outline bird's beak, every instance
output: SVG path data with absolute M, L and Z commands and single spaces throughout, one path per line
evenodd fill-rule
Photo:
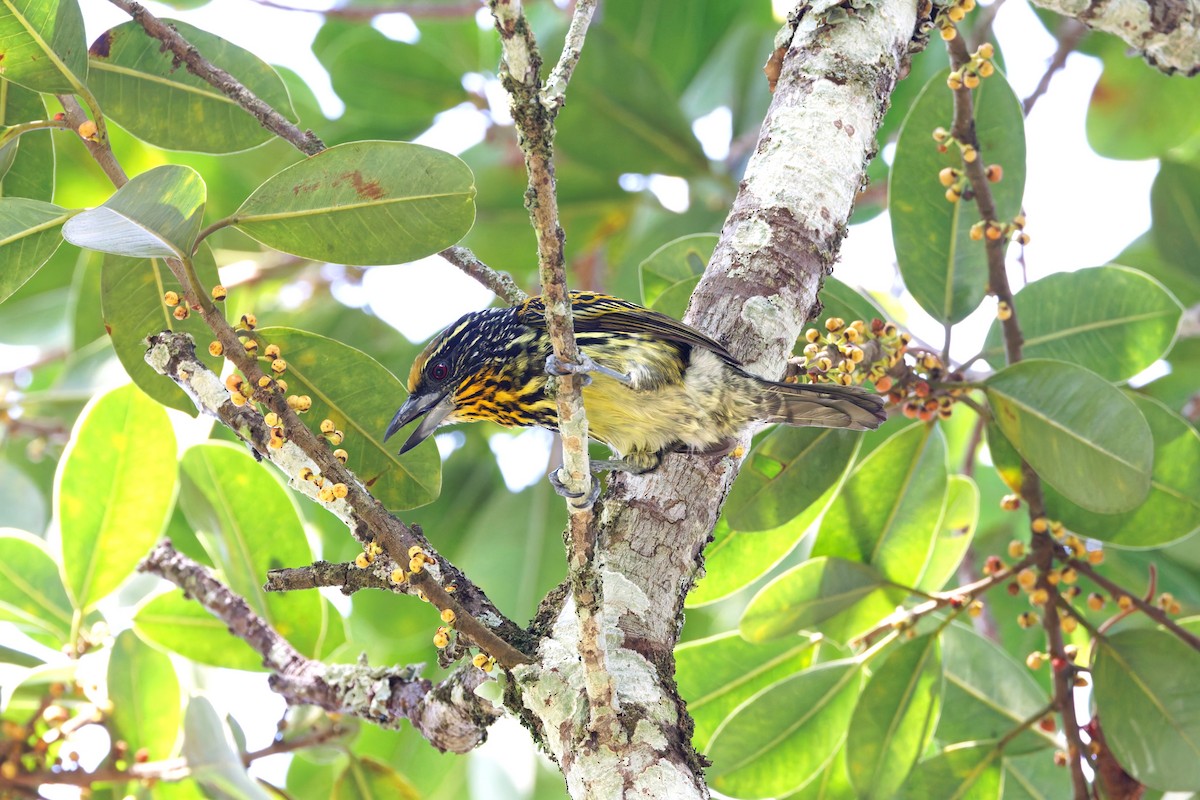
M 444 394 L 432 393 L 410 395 L 398 411 L 389 425 L 384 435 L 384 442 L 406 425 L 421 416 L 425 415 L 422 421 L 399 450 L 397 454 L 403 454 L 415 447 L 431 435 L 435 430 L 455 409 L 453 394 L 448 392 Z

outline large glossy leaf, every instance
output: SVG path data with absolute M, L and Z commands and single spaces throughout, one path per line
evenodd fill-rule
M 1001 800 L 1003 781 L 1001 769 L 1001 752 L 992 746 L 964 744 L 950 747 L 918 765 L 903 788 L 900 800 L 927 800 L 931 798 L 944 798 L 948 800 Z
M 242 447 L 215 442 L 194 446 L 185 453 L 181 463 L 183 474 L 180 503 L 186 516 L 228 586 L 247 601 L 248 606 L 306 655 L 316 656 L 323 609 L 318 595 L 307 592 L 267 594 L 260 588 L 269 569 L 310 564 L 312 556 L 297 509 L 288 491 L 256 462 Z
M 764 531 L 779 527 L 806 509 L 837 482 L 853 460 L 861 442 L 861 436 L 855 432 L 824 428 L 803 428 L 779 426 L 754 446 L 725 505 L 724 513 L 734 531 Z
M 952 625 L 942 633 L 945 690 L 937 734 L 938 740 L 947 744 L 974 741 L 994 743 L 1046 706 L 1049 700 L 1047 689 L 1043 689 L 1024 665 L 1019 663 L 1000 646 L 964 626 Z M 1033 728 L 1012 740 L 1004 750 L 1009 755 L 1039 750 L 1056 744 L 1053 736 Z
M 862 564 L 837 558 L 817 557 L 804 562 L 779 576 L 762 589 L 749 603 L 739 623 L 740 634 L 749 641 L 759 642 L 791 635 L 801 631 L 819 629 L 820 623 L 851 607 L 886 585 L 886 581 L 876 570 Z
M 473 224 L 475 189 L 471 172 L 459 158 L 443 151 L 410 143 L 377 141 L 340 144 L 291 166 L 268 179 L 242 205 L 232 218 L 239 229 L 270 247 L 307 258 L 346 264 L 369 265 L 408 262 L 437 252 L 462 238 Z
M 1052 758 L 1047 758 L 1043 751 L 1016 756 L 1012 756 L 1006 753 L 1002 761 L 1004 784 L 1003 800 L 1053 800 L 1070 796 L 1072 791 L 1070 771 L 1057 766 Z
M 205 343 L 212 338 L 212 333 L 198 313 L 180 321 L 173 316 L 173 309 L 163 303 L 165 291 L 174 291 L 183 298 L 185 290 L 162 258 L 136 258 L 107 254 L 102 257 L 100 299 L 105 328 L 109 334 L 117 356 L 125 370 L 143 392 L 163 404 L 194 416 L 198 413 L 195 404 L 174 381 L 160 374 L 145 362 L 147 336 L 166 330 L 187 332 L 197 341 L 196 356 L 219 374 L 223 359 L 211 356 Z M 202 245 L 193 260 L 195 271 L 204 287 L 210 287 L 219 283 L 218 272 L 210 248 Z
M 813 321 L 827 319 L 831 317 L 839 317 L 848 322 L 859 320 L 869 323 L 874 318 L 884 319 L 888 316 L 880 309 L 876 303 L 857 290 L 831 276 L 825 278 L 818 298 L 822 304 L 822 310 Z
M 59 467 L 56 479 L 55 505 L 61 531 L 64 572 L 77 609 L 87 609 L 111 592 L 133 572 L 138 561 L 147 553 L 164 528 L 174 500 L 177 472 L 175 435 L 164 409 L 134 386 L 127 385 L 97 397 L 81 415 Z
M 42 643 L 56 647 L 67 642 L 71 629 L 72 607 L 61 579 L 58 566 L 42 540 L 24 532 L 9 528 L 0 528 L 0 620 L 15 624 L 19 629 Z
M 71 216 L 72 212 L 49 203 L 30 199 L 13 197 L 0 199 L 0 302 L 4 301 L 26 282 L 54 253 L 62 242 L 61 227 Z
M 957 147 L 951 147 L 947 153 L 939 153 L 930 133 L 937 127 L 949 128 L 953 117 L 953 94 L 946 89 L 947 69 L 931 77 L 902 125 L 889 184 L 889 206 L 897 259 L 905 284 L 924 310 L 946 324 L 960 322 L 977 307 L 985 294 L 987 278 L 986 252 L 983 243 L 969 239 L 969 229 L 979 218 L 973 202 L 948 203 L 938 177 L 943 167 L 963 168 Z M 1003 180 L 991 186 L 1000 222 L 1012 220 L 1020 211 L 1025 179 L 1025 146 L 1023 116 L 1020 102 L 999 72 L 974 91 L 976 131 L 980 144 L 980 159 L 1003 167 Z
M 854 800 L 855 792 L 849 780 L 846 760 L 846 747 L 844 743 L 827 765 L 803 787 L 797 792 L 785 796 L 782 800 Z
M 363 353 L 331 339 L 292 329 L 268 327 L 259 330 L 261 343 L 277 344 L 288 367 L 284 376 L 291 394 L 307 394 L 313 399 L 312 409 L 304 415 L 315 429 L 322 419 L 329 419 L 347 436 L 341 447 L 349 453 L 347 465 L 383 504 L 392 509 L 404 509 L 423 505 L 437 498 L 441 487 L 440 459 L 432 439 L 400 457 L 396 453 L 396 446 L 382 442 L 383 432 L 407 395 L 403 385 L 383 366 Z
M 6 169 L 0 168 L 0 197 L 24 197 L 49 202 L 54 197 L 55 151 L 51 130 L 26 131 L 19 138 L 19 146 L 11 155 L 11 161 Z M 9 81 L 0 81 L 0 126 L 46 118 L 46 108 L 39 94 Z
M 1159 255 L 1180 273 L 1176 280 L 1192 292 L 1200 291 L 1200 282 L 1195 263 L 1195 254 L 1200 251 L 1200 166 L 1165 159 L 1151 189 L 1151 205 L 1153 221 L 1151 233 Z M 1189 304 L 1195 301 L 1190 296 L 1180 296 L 1184 302 Z
M 175 56 L 147 34 L 137 22 L 130 21 L 104 32 L 90 47 L 90 86 L 108 115 L 135 136 L 160 148 L 215 153 L 228 153 L 256 146 L 275 136 L 244 109 L 206 81 L 180 66 Z M 210 61 L 232 74 L 259 98 L 293 121 L 295 117 L 285 85 L 274 69 L 249 52 L 221 38 L 178 20 L 165 20 Z
M 941 526 L 948 480 L 945 438 L 936 425 L 915 424 L 901 430 L 859 463 L 824 517 L 813 554 L 834 556 L 864 563 L 873 567 L 886 579 L 904 586 L 914 586 L 923 575 Z
M 997 425 L 1019 453 L 1047 483 L 1077 504 L 1100 513 L 1117 513 L 1131 510 L 1145 499 L 1149 490 L 1153 455 L 1151 433 L 1144 416 L 1122 392 L 1087 369 L 1058 361 L 1030 359 L 1003 369 L 988 380 L 986 390 Z
M 980 491 L 974 480 L 966 475 L 951 475 L 948 482 L 945 508 L 942 521 L 928 565 L 917 586 L 921 590 L 929 592 L 941 590 L 956 573 L 973 539 L 980 512 Z
M 3 63 L 3 78 L 41 93 L 75 93 L 87 76 L 86 48 L 82 15 L 77 0 L 0 0 L 0 59 Z
M 565 110 L 558 118 L 555 145 L 573 159 L 610 173 L 657 173 L 688 176 L 707 172 L 708 163 L 675 96 L 664 86 L 657 70 L 645 59 L 628 49 L 627 45 L 605 30 L 597 28 L 589 32 L 586 58 L 581 60 L 570 84 L 569 105 L 590 112 L 585 114 Z
M 680 694 L 688 703 L 688 711 L 696 725 L 691 743 L 702 752 L 715 730 L 740 704 L 761 690 L 810 666 L 812 661 L 814 640 L 806 637 L 791 637 L 758 644 L 745 641 L 736 631 L 686 643 L 676 649 L 676 679 Z
M 1164 791 L 1200 791 L 1200 697 L 1191 678 L 1200 672 L 1200 654 L 1169 632 L 1151 629 L 1125 630 L 1097 640 L 1093 670 L 1095 703 L 1109 747 L 1123 767 L 1140 782 Z
M 861 663 L 854 659 L 825 663 L 796 674 L 765 689 L 743 703 L 714 733 L 706 753 L 713 763 L 707 772 L 710 784 L 723 794 L 741 798 L 763 798 L 781 795 L 799 788 L 819 772 L 833 757 L 844 739 L 861 684 Z
M 943 677 L 939 635 L 926 635 L 897 647 L 877 668 L 864 689 L 851 720 L 846 745 L 848 774 L 859 798 L 886 800 L 895 796 L 911 769 L 930 744 L 941 708 Z
M 78 246 L 116 255 L 150 258 L 190 258 L 202 220 L 206 196 L 206 187 L 198 172 L 189 167 L 178 165 L 164 165 L 135 176 L 100 206 L 77 214 L 63 228 L 63 237 Z
M 1090 49 L 1103 59 L 1104 69 L 1093 90 L 1086 120 L 1088 142 L 1097 153 L 1108 158 L 1139 160 L 1165 155 L 1171 148 L 1187 141 L 1200 125 L 1200 85 L 1181 74 L 1169 76 L 1147 66 L 1139 59 L 1130 57 L 1127 44 L 1114 36 L 1096 36 L 1089 40 Z
M 1182 312 L 1179 302 L 1157 281 L 1143 273 L 1123 267 L 1110 266 L 1051 275 L 1029 284 L 1015 295 L 1014 303 L 1019 312 L 1024 336 L 1024 357 L 1057 359 L 1080 365 L 1111 381 L 1124 381 L 1139 373 L 1164 355 L 1173 342 Z M 1004 364 L 1004 346 L 999 321 L 994 321 L 989 331 L 983 355 L 993 364 Z
M 182 719 L 181 693 L 175 670 L 168 656 L 142 642 L 132 630 L 126 630 L 117 637 L 110 655 L 107 676 L 108 697 L 113 702 L 111 720 L 118 736 L 130 745 L 130 750 L 144 749 L 152 760 L 167 758 L 172 752 Z
M 181 755 L 186 759 L 190 767 L 190 777 L 203 787 L 207 797 L 237 798 L 241 800 L 269 800 L 272 796 L 249 776 L 229 730 L 210 701 L 205 696 L 197 694 L 191 697 L 187 706 L 183 728 L 184 738 Z
M 373 759 L 352 757 L 342 774 L 335 781 L 332 794 L 332 800 L 419 800 L 421 795 L 408 779 L 390 767 Z
M 716 234 L 703 233 L 684 236 L 662 245 L 639 265 L 642 301 L 646 306 L 678 319 L 682 318 L 687 308 L 691 294 L 702 275 L 718 239 Z
M 1156 400 L 1133 393 L 1133 402 L 1144 416 L 1150 428 L 1154 449 L 1154 462 L 1149 493 L 1144 501 L 1131 511 L 1118 514 L 1101 514 L 1088 511 L 1071 502 L 1051 487 L 1044 487 L 1047 512 L 1052 518 L 1059 519 L 1070 529 L 1104 542 L 1132 548 L 1157 548 L 1185 538 L 1200 530 L 1200 431 Z M 989 443 L 996 466 L 1007 474 L 1015 474 L 1019 468 L 1015 454 L 1009 449 L 995 447 L 996 435 L 989 433 Z
M 139 635 L 158 646 L 201 664 L 225 668 L 252 671 L 263 671 L 262 658 L 243 641 L 230 635 L 227 625 L 212 615 L 196 601 L 179 591 L 172 591 L 156 597 L 141 606 L 134 617 L 134 626 Z

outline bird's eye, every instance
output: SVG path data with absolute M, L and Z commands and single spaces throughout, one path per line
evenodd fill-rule
M 436 361 L 429 369 L 429 377 L 433 380 L 439 382 L 443 381 L 449 376 L 449 367 L 445 361 Z

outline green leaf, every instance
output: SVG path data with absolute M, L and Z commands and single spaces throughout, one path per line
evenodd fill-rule
M 886 581 L 876 570 L 862 564 L 837 558 L 815 557 L 785 572 L 766 585 L 749 603 L 739 623 L 740 634 L 750 642 L 760 642 L 819 628 L 820 623 L 851 607 L 886 585 Z
M 1200 388 L 1200 337 L 1191 337 L 1178 340 L 1166 358 L 1171 370 L 1169 374 L 1160 377 L 1138 388 L 1138 393 L 1158 400 L 1174 411 L 1183 410 Z
M 1116 36 L 1090 37 L 1097 55 L 1103 59 L 1104 69 L 1093 90 L 1086 120 L 1088 142 L 1099 155 L 1107 158 L 1137 160 L 1159 157 L 1188 140 L 1200 126 L 1200 87 L 1183 75 L 1169 76 L 1146 66 L 1140 59 L 1129 57 L 1128 45 Z
M 121 584 L 131 573 L 164 529 L 174 500 L 177 473 L 176 444 L 172 426 L 162 407 L 133 386 L 127 385 L 97 397 L 81 415 L 56 475 L 55 507 L 61 530 L 64 571 L 77 609 L 87 610 Z
M 1084 508 L 1101 513 L 1117 513 L 1130 510 L 1143 501 L 1149 492 L 1153 453 L 1150 430 L 1143 415 L 1123 393 L 1091 371 L 1064 362 L 1029 359 L 1003 369 L 987 380 L 986 391 L 998 426 L 1018 452 L 1047 483 Z
M 1128 380 L 1161 358 L 1171 348 L 1182 313 L 1181 305 L 1158 281 L 1143 273 L 1123 267 L 1109 266 L 1051 275 L 1029 284 L 1016 294 L 1013 305 L 1019 310 L 1024 339 L 1024 358 L 1047 358 L 1070 362 L 1091 370 L 1107 380 L 1117 382 Z M 994 364 L 1004 364 L 1004 345 L 999 321 L 993 321 L 982 356 Z
M 925 571 L 916 587 L 927 592 L 940 591 L 956 573 L 973 539 L 980 513 L 980 491 L 973 479 L 964 475 L 950 475 L 948 481 L 945 507 L 941 527 L 934 542 L 933 550 Z
M 829 763 L 800 790 L 781 799 L 782 800 L 855 800 L 856 795 L 850 783 L 847 770 L 846 747 L 844 743 Z
M 900 800 L 927 800 L 934 798 L 949 800 L 1000 800 L 1003 786 L 1003 778 L 1000 767 L 1001 752 L 990 745 L 978 746 L 966 744 L 950 747 L 918 765 L 903 788 Z
M 1177 268 L 1181 274 L 1179 280 L 1186 283 L 1193 292 L 1200 291 L 1194 255 L 1200 251 L 1200 166 L 1165 159 L 1151 188 L 1152 234 L 1154 243 L 1163 260 Z M 1191 298 L 1183 296 L 1184 303 L 1195 302 Z
M 181 460 L 183 478 L 179 501 L 186 517 L 228 586 L 247 601 L 251 608 L 303 653 L 315 657 L 321 630 L 320 618 L 323 611 L 319 596 L 312 592 L 266 593 L 260 588 L 269 569 L 307 564 L 313 559 L 298 511 L 289 492 L 249 455 L 245 449 L 231 444 L 213 442 L 190 447 Z
M 779 426 L 755 445 L 746 461 L 723 509 L 732 529 L 739 531 L 764 531 L 779 527 L 813 504 L 831 487 L 837 483 L 853 460 L 863 438 L 856 432 L 822 428 L 803 428 Z
M 1095 661 L 1093 667 L 1094 699 L 1108 745 L 1124 769 L 1143 784 L 1165 791 L 1200 791 L 1200 696 L 1196 693 L 1193 678 L 1200 673 L 1200 654 L 1169 632 L 1152 629 L 1131 629 L 1096 639 Z
M 570 106 L 590 112 L 583 115 L 566 110 L 558 117 L 555 146 L 571 158 L 612 174 L 631 173 L 691 176 L 708 172 L 708 162 L 677 99 L 663 83 L 655 66 L 628 48 L 627 44 L 601 27 L 589 31 L 586 58 L 581 60 L 570 84 Z
M 1159 251 L 1156 239 L 1158 234 L 1166 234 L 1169 225 L 1162 222 L 1176 211 L 1172 206 L 1155 213 L 1155 221 L 1151 228 L 1128 245 L 1112 262 L 1145 272 L 1164 284 L 1186 308 L 1200 301 L 1200 276 L 1186 256 L 1168 259 Z M 1155 198 L 1169 179 L 1167 175 L 1175 170 L 1175 162 L 1163 161 L 1151 191 L 1152 210 L 1163 202 Z M 1196 204 L 1200 207 L 1200 185 L 1198 183 Z M 1200 170 L 1195 173 L 1200 179 Z
M 86 47 L 82 14 L 76 0 L 0 0 L 0 59 L 3 63 L 3 78 L 35 91 L 50 94 L 59 93 L 76 94 L 87 75 Z
M 189 701 L 184 719 L 182 755 L 191 767 L 189 776 L 202 786 L 207 797 L 237 798 L 241 800 L 269 800 L 272 796 L 247 774 L 239 753 L 231 740 L 230 731 L 207 698 L 202 695 L 193 695 Z
M 24 197 L 50 202 L 54 195 L 55 163 L 55 147 L 50 129 L 24 132 L 19 139 L 20 143 L 7 170 L 0 169 L 0 197 Z M 0 80 L 0 126 L 10 125 L 46 118 L 46 108 L 40 95 L 8 81 Z
M 247 149 L 266 142 L 275 135 L 226 95 L 180 65 L 174 55 L 146 33 L 136 21 L 130 21 L 104 32 L 90 47 L 90 86 L 108 116 L 136 137 L 163 149 L 216 153 L 227 153 Z M 219 37 L 178 20 L 163 19 L 208 59 L 233 75 L 257 97 L 294 122 L 295 114 L 283 82 L 275 70 L 251 53 Z
M 949 203 L 945 198 L 946 189 L 939 181 L 939 173 L 944 167 L 963 168 L 957 147 L 940 154 L 930 134 L 937 127 L 949 128 L 953 117 L 953 94 L 946 89 L 947 69 L 932 76 L 903 122 L 889 184 L 889 208 L 898 263 L 906 286 L 923 309 L 942 323 L 957 323 L 973 312 L 985 295 L 987 279 L 986 251 L 983 243 L 969 239 L 969 229 L 978 219 L 973 202 Z M 1025 145 L 1023 116 L 1020 102 L 999 72 L 974 90 L 976 129 L 982 158 L 1003 168 L 1003 180 L 991 186 L 999 220 L 1013 219 L 1020 211 L 1025 179 Z
M 172 591 L 153 598 L 138 609 L 134 617 L 134 627 L 138 635 L 162 648 L 176 653 L 199 664 L 249 671 L 263 671 L 262 658 L 242 640 L 231 636 L 227 625 L 212 615 L 195 601 L 179 591 Z
M 794 675 L 763 690 L 742 704 L 714 733 L 706 753 L 713 764 L 707 772 L 710 785 L 721 793 L 741 798 L 763 798 L 785 794 L 801 787 L 829 763 L 844 739 L 861 685 L 861 663 L 855 659 L 822 664 Z
M 1047 705 L 1050 698 L 1024 664 L 1019 663 L 999 645 L 964 626 L 956 624 L 943 630 L 942 639 L 945 685 L 941 715 L 936 735 L 939 741 L 949 743 L 977 741 L 994 743 Z M 1021 734 L 1007 745 L 1005 752 L 1009 754 L 1029 752 L 1056 745 L 1054 736 L 1035 728 Z
M 939 635 L 927 635 L 905 643 L 893 650 L 875 671 L 863 691 L 850 722 L 846 748 L 849 777 L 860 798 L 892 799 L 903 784 L 907 775 L 930 744 L 941 708 L 943 680 Z
M 408 143 L 375 141 L 340 144 L 285 169 L 265 181 L 242 205 L 232 218 L 238 228 L 267 246 L 302 257 L 345 264 L 368 265 L 408 262 L 437 252 L 460 240 L 473 224 L 475 188 L 470 170 L 458 157 L 436 149 Z
M 686 606 L 691 608 L 699 607 L 724 598 L 750 585 L 775 567 L 796 545 L 805 535 L 814 521 L 826 510 L 845 477 L 844 471 L 838 481 L 802 513 L 780 527 L 770 531 L 743 533 L 732 530 L 724 516 L 719 518 L 713 532 L 714 540 L 704 549 L 706 572 L 686 598 Z
M 702 233 L 684 236 L 663 245 L 639 264 L 642 302 L 648 307 L 666 314 L 676 319 L 681 319 L 687 308 L 691 294 L 704 271 L 719 237 L 715 234 Z
M 1088 511 L 1072 503 L 1050 487 L 1045 489 L 1047 513 L 1053 518 L 1061 520 L 1069 529 L 1107 543 L 1134 548 L 1157 548 L 1185 538 L 1200 530 L 1200 431 L 1156 400 L 1135 394 L 1131 398 L 1148 423 L 1154 447 L 1154 460 L 1150 492 L 1142 503 L 1131 511 L 1118 514 L 1099 514 Z
M 23 198 L 0 198 L 0 302 L 4 301 L 26 282 L 55 252 L 62 243 L 61 227 L 74 213 L 46 202 Z
M 743 702 L 756 693 L 810 666 L 812 662 L 814 640 L 800 637 L 782 638 L 776 641 L 758 644 L 747 642 L 734 631 L 705 639 L 686 643 L 675 648 L 676 678 L 680 695 L 687 701 L 688 711 L 696 725 L 691 742 L 700 751 L 704 751 L 712 735 L 724 720 Z
M 1053 800 L 1070 796 L 1072 792 L 1070 771 L 1057 766 L 1043 751 L 1014 757 L 1005 756 L 1002 761 L 1002 767 L 1004 774 L 1004 800 Z
M 0 528 L 0 620 L 14 623 L 18 629 L 40 642 L 56 648 L 67 642 L 70 635 L 72 616 L 72 605 L 63 584 L 57 563 L 41 539 L 16 529 Z
M 103 205 L 77 214 L 63 227 L 63 237 L 78 246 L 118 255 L 151 258 L 190 258 L 201 225 L 207 189 L 199 173 L 189 167 L 177 165 L 163 165 L 136 176 L 112 195 Z
M 9 527 L 39 533 L 45 531 L 48 520 L 48 512 L 46 499 L 41 489 L 26 471 L 0 455 L 0 529 Z
M 268 327 L 258 330 L 260 343 L 278 345 L 288 366 L 284 376 L 291 394 L 308 394 L 312 399 L 312 409 L 305 415 L 314 425 L 328 417 L 346 436 L 344 446 L 349 455 L 347 465 L 380 502 L 390 509 L 414 508 L 431 502 L 438 497 L 441 487 L 440 457 L 432 439 L 402 456 L 397 455 L 394 446 L 383 444 L 382 434 L 407 395 L 404 386 L 387 369 L 365 354 L 334 340 L 295 329 Z
M 840 317 L 848 323 L 860 319 L 869 325 L 873 318 L 887 319 L 887 315 L 880 309 L 876 303 L 862 293 L 831 276 L 825 278 L 819 297 L 822 304 L 822 310 L 809 326 L 814 326 L 817 319 L 823 320 L 832 317 Z
M 182 720 L 181 692 L 175 670 L 169 657 L 143 643 L 133 631 L 126 630 L 118 636 L 112 648 L 107 673 L 108 694 L 113 705 L 111 720 L 119 737 L 129 743 L 131 752 L 144 747 L 153 761 L 171 756 Z
M 165 291 L 175 291 L 182 299 L 186 291 L 162 258 L 143 259 L 108 254 L 103 257 L 101 272 L 100 302 L 105 325 L 118 358 L 128 374 L 142 391 L 162 404 L 196 417 L 197 411 L 194 401 L 172 380 L 154 370 L 145 360 L 147 336 L 166 330 L 187 332 L 197 341 L 196 356 L 216 372 L 220 373 L 223 359 L 211 356 L 204 343 L 212 338 L 212 333 L 199 314 L 192 314 L 185 320 L 177 320 L 163 301 Z M 220 282 L 211 250 L 203 244 L 192 262 L 202 285 L 209 288 Z
M 345 769 L 335 782 L 333 787 L 332 800 L 420 800 L 420 793 L 405 777 L 388 766 L 372 759 L 352 757 Z
M 872 565 L 885 579 L 904 586 L 915 586 L 923 575 L 941 527 L 948 481 L 945 437 L 936 425 L 914 424 L 898 432 L 859 463 L 823 519 L 813 555 L 835 556 Z

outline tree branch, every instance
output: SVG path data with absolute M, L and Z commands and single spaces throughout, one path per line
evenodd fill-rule
M 163 22 L 134 0 L 109 0 L 127 13 L 152 37 L 158 40 L 193 74 L 207 82 L 256 118 L 263 127 L 289 142 L 306 155 L 313 155 L 325 149 L 325 144 L 311 131 L 302 131 L 230 74 L 207 60 L 171 26 Z
M 308 590 L 324 587 L 339 587 L 342 593 L 348 596 L 362 589 L 378 589 L 391 590 L 393 586 L 390 581 L 377 575 L 374 570 L 362 569 L 352 563 L 340 563 L 336 564 L 325 561 L 318 561 L 307 567 L 273 569 L 268 571 L 263 590 L 269 592 L 282 592 Z
M 1047 92 L 1053 76 L 1064 67 L 1069 56 L 1076 48 L 1088 32 L 1087 26 L 1074 18 L 1067 18 L 1062 20 L 1056 35 L 1058 43 L 1056 50 L 1038 84 L 1030 95 L 1023 100 L 1022 105 L 1024 114 L 1028 116 L 1038 99 Z
M 498 272 L 485 264 L 466 247 L 454 246 L 441 251 L 438 255 L 486 287 L 510 305 L 517 305 L 527 300 L 527 295 L 516 283 L 508 273 Z
M 1035 5 L 1078 20 L 1093 29 L 1116 35 L 1127 43 L 1151 65 L 1168 74 L 1179 72 L 1190 77 L 1200 72 L 1200 6 L 1188 0 L 1034 0 Z
M 306 658 L 248 607 L 247 602 L 214 578 L 206 568 L 176 551 L 165 539 L 139 564 L 139 571 L 152 573 L 171 581 L 229 627 L 231 633 L 246 642 L 263 658 L 263 664 L 272 671 L 270 686 L 291 704 L 312 704 L 332 712 L 351 714 L 387 727 L 395 727 L 401 719 L 408 719 L 421 734 L 439 749 L 465 753 L 485 740 L 487 726 L 497 717 L 496 712 L 473 693 L 474 685 L 462 692 L 474 678 L 458 674 L 434 690 L 430 681 L 419 678 L 419 667 L 391 668 L 371 668 L 365 665 L 330 665 Z M 475 685 L 483 679 L 481 670 L 470 668 L 480 676 Z
M 1072 559 L 1067 562 L 1080 573 L 1086 576 L 1116 599 L 1123 596 L 1129 597 L 1133 606 L 1170 631 L 1194 649 L 1200 650 L 1200 637 L 1180 625 L 1166 613 L 1151 602 L 1124 588 L 1103 576 L 1086 561 L 1078 559 Z

